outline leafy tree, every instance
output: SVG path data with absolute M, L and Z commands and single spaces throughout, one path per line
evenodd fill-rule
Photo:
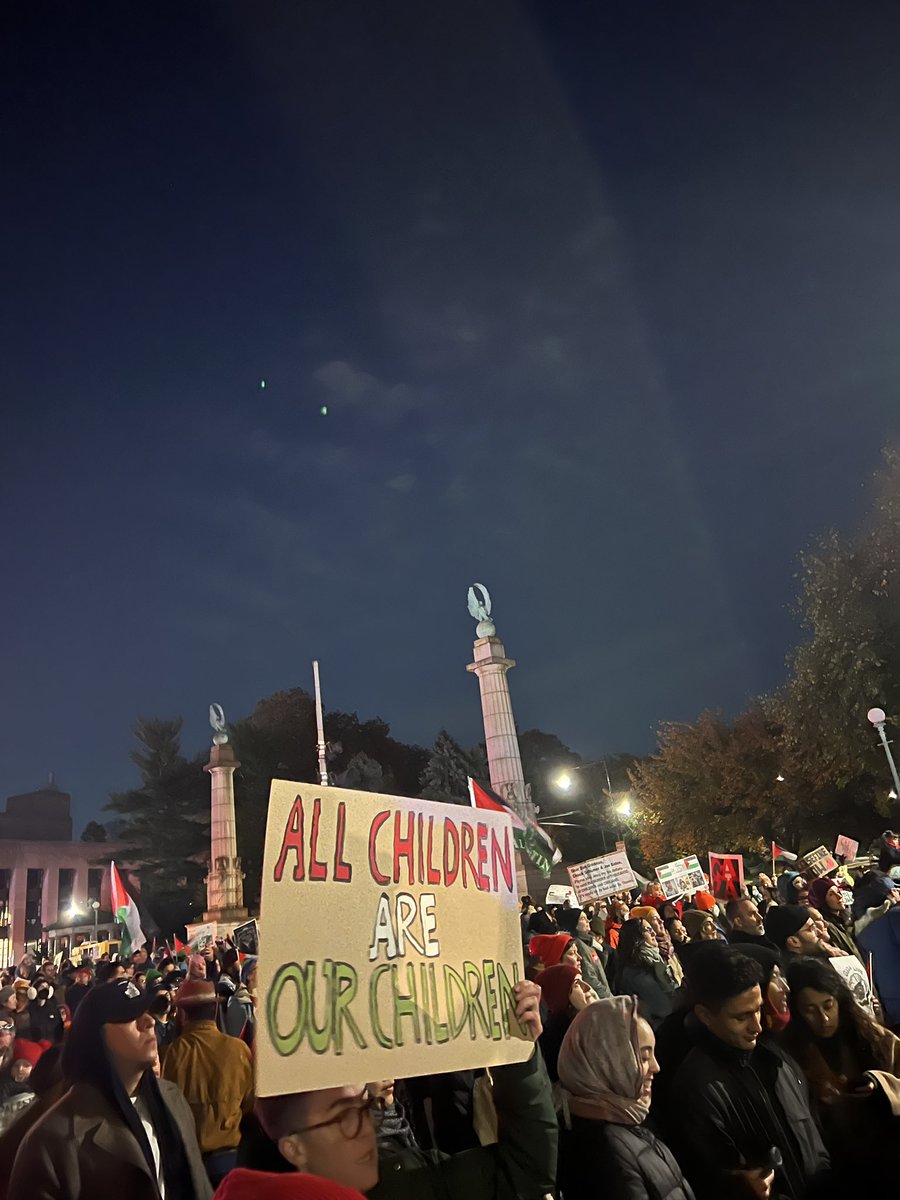
M 201 758 L 188 760 L 181 751 L 182 719 L 141 719 L 133 727 L 138 746 L 129 755 L 140 771 L 140 786 L 111 796 L 105 808 L 122 817 L 121 838 L 127 843 L 122 856 L 140 863 L 141 895 L 144 904 L 164 931 L 171 931 L 187 920 L 197 920 L 204 906 L 204 882 L 209 851 L 209 783 L 203 772 Z
M 86 825 L 81 835 L 80 841 L 90 843 L 103 843 L 107 841 L 107 830 L 103 825 L 91 819 Z
M 370 757 L 363 751 L 359 751 L 350 759 L 345 770 L 335 776 L 335 784 L 340 787 L 359 791 L 376 792 L 386 792 L 384 772 L 380 763 Z

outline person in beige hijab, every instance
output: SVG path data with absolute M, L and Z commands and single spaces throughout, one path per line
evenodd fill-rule
M 559 1185 L 567 1200 L 595 1200 L 601 1194 L 608 1200 L 693 1200 L 693 1193 L 673 1155 L 646 1125 L 650 1105 L 652 1081 L 659 1068 L 655 1055 L 655 1036 L 649 1024 L 639 1015 L 637 1001 L 633 996 L 616 996 L 587 1005 L 572 1021 L 559 1052 L 558 1069 L 565 1124 L 559 1151 Z

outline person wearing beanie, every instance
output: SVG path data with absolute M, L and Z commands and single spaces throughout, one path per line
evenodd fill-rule
M 279 1174 L 238 1168 L 230 1173 L 215 1192 L 214 1200 L 364 1200 L 362 1193 L 354 1189 L 345 1187 L 326 1179 L 305 1173 Z
M 17 1038 L 13 1044 L 10 1065 L 0 1078 L 0 1135 L 5 1134 L 16 1122 L 36 1098 L 30 1078 L 34 1068 L 50 1043 L 39 1043 Z
M 179 1090 L 168 1082 L 156 1080 L 152 1068 L 158 1054 L 149 997 L 125 978 L 94 989 L 80 1003 L 63 1049 L 62 1073 L 73 1086 L 30 1130 L 19 1147 L 6 1200 L 88 1200 L 125 1193 L 133 1200 L 208 1200 L 213 1194 L 199 1154 L 191 1111 Z
M 530 955 L 539 960 L 544 970 L 557 965 L 565 959 L 580 967 L 580 958 L 573 938 L 568 934 L 558 933 L 556 934 L 540 934 L 532 936 L 528 947 Z
M 236 1166 L 242 1116 L 253 1108 L 253 1073 L 250 1051 L 245 1043 L 220 1031 L 216 1023 L 218 1000 L 216 988 L 212 981 L 187 979 L 173 998 L 180 1034 L 164 1051 L 161 1076 L 180 1088 L 194 1116 L 198 1142 L 210 1180 L 214 1187 Z
M 541 991 L 541 1001 L 548 1018 L 543 1023 L 543 1032 L 538 1043 L 545 1061 L 550 1079 L 554 1082 L 558 1079 L 557 1066 L 558 1053 L 564 1037 L 575 1015 L 589 1003 L 598 999 L 581 977 L 580 965 L 568 961 L 544 970 L 536 979 Z
M 73 1019 L 80 1003 L 93 987 L 93 971 L 89 966 L 83 964 L 74 970 L 74 981 L 66 990 L 66 1004 Z
M 364 1083 L 257 1099 L 256 1114 L 265 1132 L 292 1167 L 362 1191 L 370 1200 L 447 1200 L 455 1196 L 469 1200 L 537 1200 L 555 1190 L 558 1130 L 549 1080 L 540 1054 L 536 1050 L 523 1062 L 491 1067 L 492 1095 L 498 1122 L 497 1144 L 472 1148 L 451 1156 L 439 1152 L 390 1158 L 383 1170 L 377 1155 L 373 1107 L 381 1108 L 381 1100 L 373 1101 Z M 533 1042 L 542 1034 L 538 985 L 522 979 L 514 985 L 515 1015 Z
M 812 881 L 809 890 L 810 904 L 820 912 L 824 920 L 830 945 L 844 955 L 852 955 L 862 960 L 862 956 L 853 935 L 852 921 L 843 902 L 843 891 L 834 878 L 826 876 Z
M 770 907 L 765 916 L 765 930 L 768 937 L 782 954 L 788 958 L 804 956 L 824 956 L 826 952 L 821 942 L 814 920 L 806 906 L 793 904 Z
M 558 918 L 560 929 L 574 938 L 581 964 L 581 972 L 585 981 L 599 998 L 610 997 L 611 991 L 606 975 L 603 961 L 594 947 L 594 938 L 587 915 L 579 908 L 561 909 Z
M 795 1064 L 774 1043 L 761 1039 L 764 969 L 736 947 L 700 951 L 689 971 L 692 1013 L 697 1026 L 692 1046 L 669 1082 L 661 1112 L 663 1135 L 700 1200 L 720 1200 L 724 1196 L 770 1194 L 758 1190 L 762 1175 L 776 1174 L 770 1193 L 791 1200 L 802 1200 L 827 1170 L 829 1159 L 811 1112 L 806 1087 Z
M 657 908 L 650 905 L 634 907 L 630 912 L 629 919 L 644 919 L 650 926 L 654 935 L 661 960 L 666 966 L 675 983 L 676 988 L 680 986 L 683 980 L 683 970 L 680 961 L 675 953 L 673 942 L 665 923 L 662 913 L 662 908 Z
M 691 943 L 719 940 L 719 935 L 712 914 L 707 911 L 696 909 L 688 909 L 683 912 L 682 922 L 688 934 Z

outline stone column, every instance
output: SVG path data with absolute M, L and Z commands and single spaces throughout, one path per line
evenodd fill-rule
M 45 928 L 57 924 L 59 916 L 59 867 L 54 864 L 45 867 L 43 871 L 41 907 L 41 927 Z
M 27 866 L 19 865 L 11 869 L 9 902 L 10 922 L 10 936 L 14 964 L 18 963 L 24 953 L 25 943 L 27 878 Z
M 491 787 L 523 820 L 535 820 L 529 789 L 525 785 L 507 677 L 508 670 L 515 666 L 515 661 L 508 658 L 491 619 L 491 600 L 486 588 L 477 583 L 469 593 L 469 611 L 478 622 L 474 647 L 474 661 L 466 667 L 478 677 L 479 682 Z M 521 856 L 516 854 L 519 895 L 529 893 L 528 880 Z
M 209 763 L 204 768 L 211 776 L 211 836 L 210 867 L 207 879 L 207 910 L 204 914 L 204 921 L 237 922 L 247 918 L 247 910 L 243 905 L 243 875 L 237 851 L 233 774 L 241 764 L 235 759 L 233 749 L 228 741 L 212 745 Z

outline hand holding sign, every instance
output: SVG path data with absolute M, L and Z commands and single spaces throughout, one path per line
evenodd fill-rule
M 516 1003 L 515 1014 L 520 1024 L 527 1029 L 532 1040 L 536 1042 L 541 1036 L 543 1029 L 540 1013 L 541 990 L 537 983 L 527 980 L 521 980 L 515 985 L 514 992 Z

